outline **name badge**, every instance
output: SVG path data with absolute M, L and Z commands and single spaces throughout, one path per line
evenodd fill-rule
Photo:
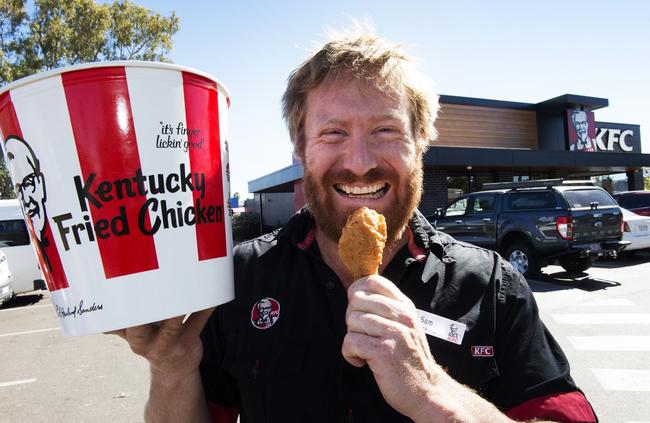
M 417 309 L 417 311 L 422 325 L 426 334 L 460 345 L 462 341 L 466 328 L 465 324 L 425 311 Z

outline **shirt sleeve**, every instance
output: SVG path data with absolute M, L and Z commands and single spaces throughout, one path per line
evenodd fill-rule
M 222 366 L 225 346 L 222 320 L 223 306 L 217 308 L 208 321 L 201 335 L 203 346 L 203 357 L 200 366 L 200 372 L 207 401 L 213 405 L 229 408 L 239 408 L 239 393 L 236 381 L 233 376 L 224 370 Z
M 542 401 L 547 411 L 528 409 L 532 414 L 527 418 L 544 418 L 579 405 L 590 418 L 582 421 L 597 421 L 593 410 L 572 379 L 568 360 L 559 345 L 540 319 L 537 304 L 526 280 L 507 263 L 502 263 L 502 282 L 498 296 L 496 340 L 497 348 L 495 352 L 499 374 L 489 385 L 490 400 L 503 410 L 510 410 L 525 403 L 532 404 L 543 398 L 557 398 L 553 401 Z M 576 392 L 580 395 L 561 395 Z

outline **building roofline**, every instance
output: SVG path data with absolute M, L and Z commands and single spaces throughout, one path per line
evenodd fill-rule
M 468 97 L 445 95 L 439 95 L 439 102 L 443 104 L 451 104 L 484 107 L 529 110 L 535 110 L 535 104 L 519 102 L 507 101 L 488 99 Z
M 269 192 L 283 192 L 285 188 L 277 188 L 290 183 L 291 191 L 293 191 L 293 182 L 302 179 L 303 175 L 303 169 L 301 164 L 298 162 L 273 172 L 260 177 L 248 182 L 248 193 Z M 286 186 L 287 190 L 290 186 Z
M 568 109 L 578 108 L 587 111 L 591 111 L 610 106 L 608 99 L 571 94 L 564 94 L 560 96 L 537 103 L 529 103 L 478 98 L 457 96 L 440 94 L 439 99 L 440 103 L 445 104 L 452 104 L 482 107 L 504 108 L 509 109 L 540 111 L 544 112 L 551 111 L 562 111 Z

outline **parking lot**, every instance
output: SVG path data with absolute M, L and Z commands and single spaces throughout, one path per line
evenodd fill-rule
M 148 373 L 146 362 L 133 354 L 122 340 L 114 336 L 104 335 L 65 337 L 60 333 L 49 297 L 45 291 L 36 291 L 19 297 L 0 309 L 0 347 L 4 359 L 0 368 L 0 394 L 3 410 L 0 416 L 0 422 L 140 422 L 147 395 Z M 647 358 L 650 347 L 650 270 L 650 253 L 642 252 L 631 258 L 624 257 L 614 261 L 599 261 L 585 273 L 576 278 L 569 278 L 561 267 L 551 266 L 544 269 L 544 276 L 530 282 L 540 306 L 542 317 L 571 360 L 573 376 L 592 402 L 602 422 L 650 422 L 650 362 Z
M 148 372 L 145 360 L 132 354 L 126 343 L 116 336 L 100 335 L 77 337 L 64 337 L 60 331 L 47 291 L 35 291 L 25 295 L 18 296 L 15 302 L 0 309 L 0 346 L 4 360 L 0 372 L 0 396 L 3 408 L 0 418 L 0 422 L 135 422 L 142 421 L 141 412 L 147 396 L 148 382 Z

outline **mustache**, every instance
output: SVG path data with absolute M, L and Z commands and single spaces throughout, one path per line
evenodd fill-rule
M 30 196 L 29 201 L 23 201 L 23 206 L 25 211 L 29 216 L 30 218 L 36 216 L 40 217 L 41 213 L 41 208 L 38 202 L 33 200 Z
M 394 172 L 385 169 L 373 168 L 365 174 L 361 176 L 357 175 L 349 170 L 331 170 L 326 173 L 324 177 L 324 180 L 327 186 L 337 183 L 364 183 L 368 184 L 385 181 L 394 181 L 396 177 Z
M 35 201 L 31 198 L 29 198 L 29 201 L 23 201 L 24 206 L 26 209 L 30 209 L 33 207 L 39 208 L 39 205 L 37 201 Z

